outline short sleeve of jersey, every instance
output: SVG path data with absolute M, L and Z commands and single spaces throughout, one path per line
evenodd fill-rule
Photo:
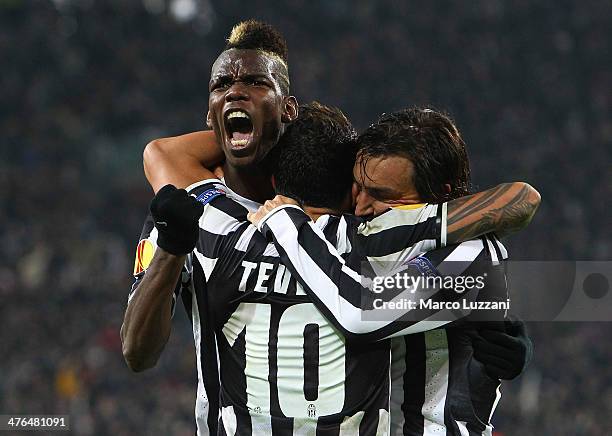
M 187 192 L 204 205 L 204 210 L 199 221 L 200 233 L 200 241 L 206 234 L 219 235 L 225 235 L 237 229 L 240 224 L 247 222 L 247 216 L 248 210 L 230 197 L 229 191 L 223 182 L 217 179 L 212 179 L 199 182 L 187 188 Z M 209 246 L 213 245 L 208 240 L 205 245 Z M 198 243 L 198 248 L 202 245 Z
M 185 188 L 188 193 L 196 198 L 196 200 L 200 202 L 205 206 L 211 203 L 215 199 L 221 196 L 227 196 L 227 188 L 223 182 L 217 179 L 207 179 L 193 184 Z
M 248 210 L 233 198 L 233 192 L 226 187 L 219 179 L 203 181 L 189 187 L 187 191 L 205 206 L 199 221 L 199 238 L 194 251 L 194 255 L 202 266 L 208 281 L 219 259 L 227 260 L 227 256 L 237 249 L 243 256 L 246 251 L 253 232 L 244 232 L 248 227 L 252 227 L 247 220 Z
M 386 212 L 360 225 L 356 237 L 359 253 L 362 257 L 367 259 L 376 274 L 380 275 L 393 274 L 399 266 L 425 252 L 444 247 L 446 243 L 446 204 L 426 204 L 424 205 L 405 205 L 390 209 Z

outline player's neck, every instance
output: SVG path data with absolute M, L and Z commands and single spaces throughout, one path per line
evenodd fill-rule
M 269 172 L 256 167 L 241 168 L 229 165 L 226 162 L 223 167 L 225 184 L 236 193 L 241 196 L 259 203 L 264 203 L 265 201 L 274 197 L 275 193 L 273 189 Z
M 334 209 L 329 208 L 315 207 L 308 206 L 304 205 L 304 210 L 309 217 L 315 222 L 320 216 L 325 215 L 334 215 L 338 216 L 343 214 L 342 213 Z

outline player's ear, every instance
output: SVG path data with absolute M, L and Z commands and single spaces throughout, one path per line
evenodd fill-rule
M 276 184 L 274 175 L 272 175 L 271 178 L 271 184 L 274 190 L 276 190 Z
M 289 123 L 297 119 L 299 112 L 297 99 L 293 96 L 288 96 L 284 98 L 284 104 L 283 113 L 281 119 L 282 123 Z
M 206 120 L 206 125 L 210 128 L 212 128 L 211 114 L 209 109 L 209 111 L 207 111 Z

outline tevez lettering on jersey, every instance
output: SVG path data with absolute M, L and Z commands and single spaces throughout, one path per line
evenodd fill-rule
M 291 282 L 296 286 L 296 295 L 306 295 L 302 286 L 294 280 L 292 281 L 292 277 L 289 271 L 282 265 L 277 265 L 267 262 L 252 262 L 244 260 L 241 264 L 242 274 L 238 290 L 241 292 L 251 292 L 266 293 L 271 292 L 286 295 Z M 272 272 L 276 269 L 275 274 Z

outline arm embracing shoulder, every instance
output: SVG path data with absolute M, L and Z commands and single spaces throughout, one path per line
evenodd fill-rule
M 487 233 L 495 233 L 501 236 L 518 231 L 526 227 L 533 217 L 541 201 L 540 193 L 528 184 L 521 182 L 501 184 L 488 190 L 447 202 L 447 243 L 455 243 L 469 240 Z
M 415 296 L 414 294 L 393 288 L 383 295 L 380 289 L 376 289 L 376 276 L 372 284 L 372 279 L 362 275 L 347 264 L 335 247 L 328 242 L 320 229 L 297 206 L 285 206 L 274 210 L 259 223 L 262 233 L 273 240 L 283 263 L 311 297 L 313 302 L 328 320 L 350 341 L 372 342 L 394 336 L 421 332 L 439 327 L 453 320 L 449 318 L 432 322 L 423 321 L 437 311 L 428 307 L 421 309 L 407 304 L 396 310 L 384 310 L 384 301 L 395 300 L 406 300 Z M 424 289 L 416 295 L 425 300 L 444 300 L 449 295 L 457 295 L 453 292 L 431 292 Z M 397 266 L 410 258 L 405 255 L 396 258 L 392 263 Z
M 145 175 L 155 193 L 164 185 L 171 184 L 181 189 L 201 180 L 215 178 L 209 169 L 222 162 L 223 158 L 223 153 L 217 142 L 213 131 L 200 131 L 178 136 L 157 139 L 148 143 L 143 152 L 143 162 Z

